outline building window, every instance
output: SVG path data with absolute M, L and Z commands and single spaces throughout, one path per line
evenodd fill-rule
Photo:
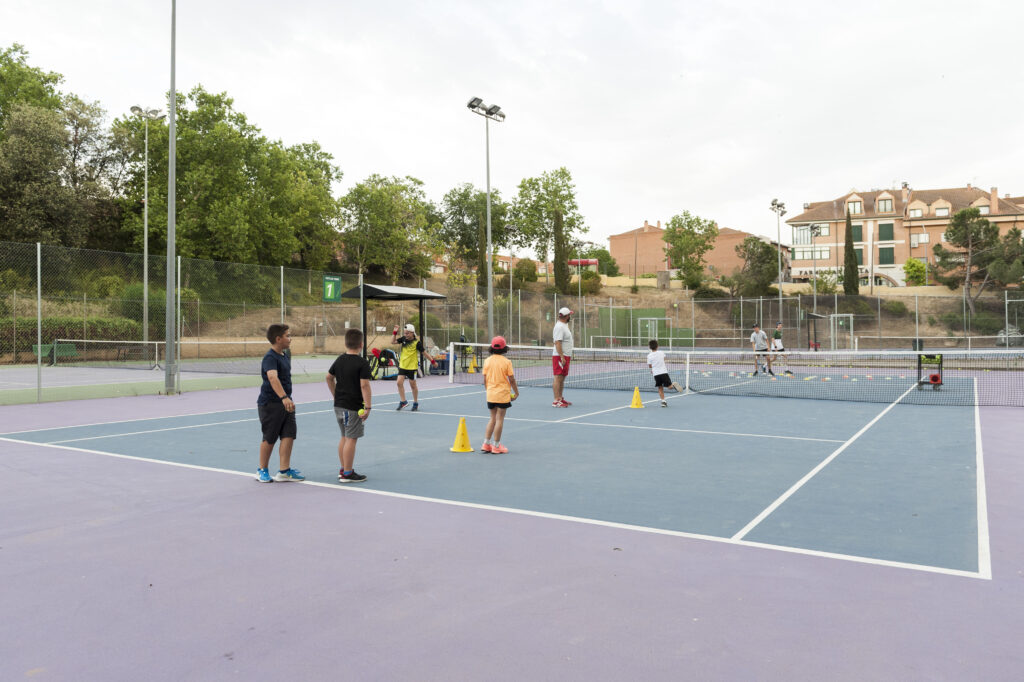
M 979 212 L 982 215 L 988 215 L 990 212 L 990 207 L 988 206 L 978 206 Z
M 893 232 L 893 223 L 879 223 L 879 241 L 891 241 L 894 239 Z
M 853 235 L 853 242 L 863 242 L 862 225 L 855 224 L 851 226 Z
M 858 266 L 863 266 L 863 249 L 861 248 L 854 249 L 856 257 Z
M 858 201 L 849 201 L 847 205 L 848 212 L 852 215 L 858 215 L 862 213 L 862 202 Z
M 922 217 L 923 212 L 921 208 L 909 209 L 909 218 L 918 218 Z
M 819 225 L 819 231 L 818 236 L 829 236 L 830 232 L 830 228 L 828 224 Z
M 893 212 L 893 199 L 880 199 L 878 202 L 878 213 L 889 213 Z
M 894 264 L 894 248 L 890 247 L 878 248 L 879 262 L 880 265 L 890 265 Z
M 810 230 L 810 226 L 802 226 L 796 228 L 793 233 L 793 237 L 794 245 L 802 245 L 811 243 Z
M 794 249 L 792 259 L 794 260 L 812 260 L 816 258 L 819 260 L 827 260 L 829 257 L 829 249 L 826 247 L 818 247 L 814 248 L 802 248 Z
M 935 209 L 935 215 L 938 217 L 949 217 L 949 207 L 943 207 Z

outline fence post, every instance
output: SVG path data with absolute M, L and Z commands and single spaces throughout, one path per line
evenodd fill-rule
M 517 321 L 518 325 L 518 329 L 517 333 L 518 343 L 522 346 L 522 299 L 521 297 L 522 289 L 517 289 L 518 302 Z
M 1008 310 L 1008 290 L 1004 290 L 1004 335 L 1006 347 L 1009 348 L 1009 331 Z
M 613 298 L 609 296 L 609 318 L 610 322 L 609 337 L 608 346 L 611 347 L 614 345 L 614 315 Z
M 881 299 L 880 295 L 877 299 L 878 306 L 877 307 L 878 310 L 877 315 L 878 330 L 879 344 L 879 348 L 881 348 L 881 335 L 882 337 L 881 328 Z
M 280 320 L 281 324 L 284 324 L 285 318 L 285 301 L 284 278 L 283 266 L 280 266 L 280 301 L 281 311 Z
M 13 339 L 14 343 L 13 348 L 13 360 L 14 364 L 17 364 L 18 357 L 17 334 L 17 291 L 16 287 L 13 291 L 13 302 L 12 306 L 13 318 Z
M 738 333 L 740 340 L 742 337 L 744 326 L 744 309 L 743 298 L 741 294 L 740 299 L 740 306 L 739 324 Z
M 37 279 L 37 363 L 37 402 L 41 402 L 42 396 L 42 342 L 41 323 L 42 319 L 41 300 L 41 243 L 37 242 L 36 257 Z
M 88 315 L 87 304 L 87 293 L 83 292 L 83 334 L 82 339 L 86 341 L 88 337 L 87 332 L 87 319 Z
M 916 340 L 920 338 L 919 325 L 919 306 L 918 295 L 915 294 L 915 350 L 916 348 Z
M 691 348 L 696 347 L 696 337 L 695 314 L 695 296 L 691 300 L 691 338 L 693 339 L 691 344 Z

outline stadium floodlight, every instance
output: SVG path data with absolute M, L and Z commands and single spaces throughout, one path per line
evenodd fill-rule
M 493 285 L 493 255 L 491 223 L 491 200 L 490 177 L 489 148 L 489 123 L 492 119 L 497 122 L 504 122 L 505 116 L 498 105 L 486 105 L 481 98 L 472 97 L 466 105 L 472 112 L 485 117 L 486 180 L 487 193 L 486 216 L 486 226 L 487 288 L 488 310 L 488 338 L 494 338 Z
M 144 241 L 143 284 L 143 343 L 148 342 L 148 335 L 149 325 L 148 314 L 149 310 L 148 305 L 148 122 L 153 121 L 159 121 L 165 118 L 157 109 L 144 109 L 134 104 L 130 109 L 132 114 L 143 119 L 145 128 L 145 152 L 144 175 Z

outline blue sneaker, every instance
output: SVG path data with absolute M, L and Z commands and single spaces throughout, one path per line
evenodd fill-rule
M 273 480 L 280 482 L 291 481 L 301 481 L 305 480 L 305 477 L 301 475 L 300 471 L 290 468 L 284 471 L 280 471 L 273 476 Z
M 408 405 L 408 401 L 400 401 L 396 409 L 397 410 L 401 410 L 406 406 Z
M 419 403 L 417 402 L 413 402 L 411 409 L 412 412 L 415 412 L 419 410 Z
M 258 472 L 257 481 L 263 483 L 269 483 L 273 481 L 269 473 L 269 470 L 264 468 L 259 468 L 257 474 Z

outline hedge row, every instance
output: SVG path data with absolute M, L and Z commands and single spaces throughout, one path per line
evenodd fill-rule
M 44 344 L 50 343 L 59 338 L 80 339 L 85 334 L 89 340 L 138 340 L 142 338 L 142 326 L 137 322 L 123 318 L 89 318 L 85 320 L 80 317 L 51 317 L 42 319 L 42 339 Z M 37 339 L 36 330 L 36 317 L 18 317 L 16 322 L 17 340 L 17 352 L 30 352 Z M 15 338 L 15 319 L 0 319 L 0 352 L 10 352 L 14 350 Z

